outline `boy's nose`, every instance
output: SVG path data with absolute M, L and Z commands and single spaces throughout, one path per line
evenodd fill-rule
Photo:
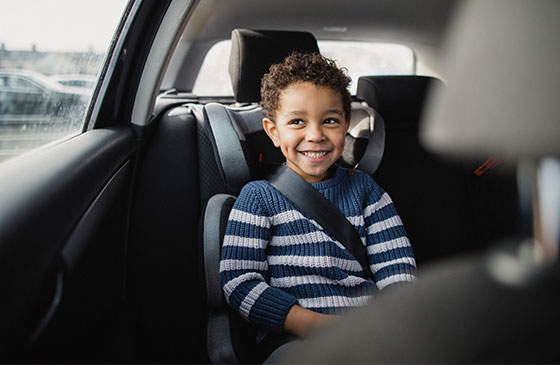
M 310 142 L 319 142 L 324 140 L 325 138 L 322 128 L 319 126 L 316 126 L 312 125 L 308 127 L 306 135 L 306 140 Z

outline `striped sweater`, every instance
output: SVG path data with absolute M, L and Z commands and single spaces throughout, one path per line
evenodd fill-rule
M 224 238 L 220 266 L 220 277 L 227 302 L 246 319 L 262 330 L 281 333 L 286 315 L 294 304 L 322 313 L 336 314 L 348 309 L 364 305 L 376 288 L 380 290 L 395 283 L 413 281 L 415 277 L 416 265 L 411 246 L 401 221 L 390 198 L 374 181 L 371 177 L 361 172 L 338 167 L 332 179 L 311 184 L 338 208 L 355 227 L 367 249 L 370 266 L 374 276 L 374 281 L 367 280 L 366 275 L 359 263 L 345 248 L 320 226 L 265 180 L 249 182 L 242 190 L 231 211 Z

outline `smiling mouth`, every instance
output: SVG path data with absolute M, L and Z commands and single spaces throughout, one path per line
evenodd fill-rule
M 327 151 L 313 152 L 307 151 L 305 152 L 299 152 L 301 153 L 305 156 L 311 158 L 318 159 L 323 157 L 329 152 Z

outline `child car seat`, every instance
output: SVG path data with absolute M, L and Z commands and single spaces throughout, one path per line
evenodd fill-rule
M 294 49 L 304 52 L 319 52 L 315 38 L 310 33 L 274 31 L 258 31 L 237 29 L 232 32 L 232 48 L 229 68 L 237 104 L 233 106 L 211 103 L 204 105 L 188 105 L 192 112 L 210 131 L 216 162 L 229 194 L 217 194 L 211 197 L 206 205 L 203 226 L 203 246 L 208 312 L 207 340 L 209 359 L 215 363 L 253 362 L 258 361 L 250 354 L 255 345 L 252 328 L 238 314 L 231 311 L 224 300 L 219 275 L 220 248 L 228 216 L 235 199 L 244 184 L 251 180 L 264 178 L 272 168 L 284 162 L 284 157 L 269 139 L 262 127 L 263 114 L 257 103 L 260 99 L 260 80 L 271 64 L 280 62 Z M 373 172 L 379 164 L 383 147 L 383 122 L 379 114 L 365 104 L 353 103 L 351 127 L 347 136 L 347 147 L 339 163 L 348 167 L 356 167 Z M 369 138 L 372 130 L 376 130 L 375 137 Z

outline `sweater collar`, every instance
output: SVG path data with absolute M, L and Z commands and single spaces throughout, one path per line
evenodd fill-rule
M 311 184 L 315 189 L 319 190 L 323 190 L 328 189 L 340 183 L 347 174 L 345 169 L 337 165 L 333 165 L 329 170 L 331 174 L 329 178 L 323 181 L 312 183 Z

